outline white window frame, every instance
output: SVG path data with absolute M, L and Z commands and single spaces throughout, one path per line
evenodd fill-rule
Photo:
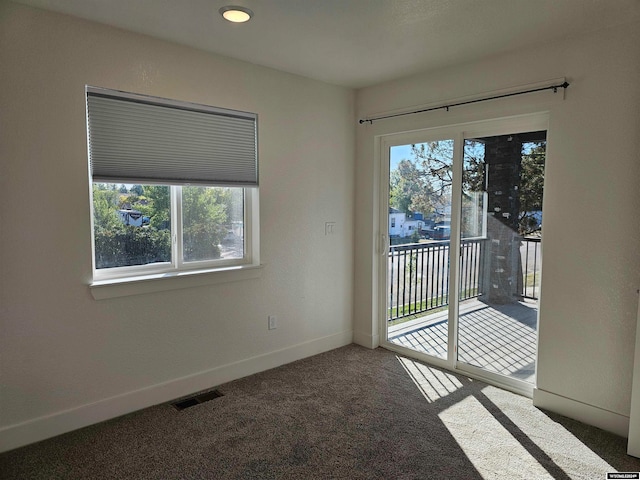
M 165 274 L 202 271 L 207 272 L 217 269 L 242 266 L 259 266 L 258 253 L 258 243 L 256 232 L 258 232 L 257 205 L 258 188 L 243 188 L 244 205 L 243 234 L 243 258 L 227 259 L 219 259 L 185 262 L 183 258 L 183 235 L 181 195 L 182 186 L 169 186 L 171 198 L 170 204 L 172 241 L 171 261 L 159 263 L 108 268 L 96 268 L 95 236 L 93 202 L 93 189 L 91 189 L 91 206 L 93 278 L 94 282 L 108 280 L 126 279 L 132 277 L 143 277 L 147 275 Z
M 170 290 L 208 284 L 212 284 L 258 277 L 260 268 L 259 241 L 259 188 L 239 185 L 232 188 L 243 188 L 243 257 L 232 259 L 217 259 L 188 262 L 183 261 L 182 185 L 167 185 L 170 190 L 170 209 L 172 242 L 171 261 L 159 263 L 108 268 L 96 268 L 94 203 L 92 171 L 89 169 L 92 269 L 92 279 L 88 282 L 94 298 L 100 299 Z M 103 180 L 96 180 L 95 183 L 110 183 Z M 209 187 L 224 187 L 228 185 L 213 185 Z M 176 105 L 180 102 L 166 100 Z

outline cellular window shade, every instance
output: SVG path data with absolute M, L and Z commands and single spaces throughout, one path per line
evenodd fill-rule
M 131 95 L 126 98 L 87 91 L 87 100 L 89 152 L 90 166 L 93 180 L 111 183 L 139 183 L 184 184 L 249 187 L 258 185 L 257 139 L 256 114 L 227 110 L 168 101 L 167 105 L 141 97 Z

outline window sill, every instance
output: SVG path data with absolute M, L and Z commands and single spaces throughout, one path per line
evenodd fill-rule
M 146 275 L 133 277 L 95 281 L 89 285 L 92 296 L 97 300 L 144 294 L 165 291 L 246 280 L 261 277 L 262 265 L 247 265 L 225 268 Z

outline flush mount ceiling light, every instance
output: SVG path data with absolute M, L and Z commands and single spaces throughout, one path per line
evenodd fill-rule
M 225 6 L 219 9 L 219 13 L 228 21 L 235 23 L 243 23 L 248 21 L 253 17 L 253 12 L 249 9 L 244 7 L 238 6 Z

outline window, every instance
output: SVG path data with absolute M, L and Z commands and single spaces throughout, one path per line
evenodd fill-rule
M 102 89 L 87 87 L 88 143 L 92 186 L 93 220 L 94 281 L 187 271 L 194 272 L 258 264 L 257 174 L 256 115 Z

